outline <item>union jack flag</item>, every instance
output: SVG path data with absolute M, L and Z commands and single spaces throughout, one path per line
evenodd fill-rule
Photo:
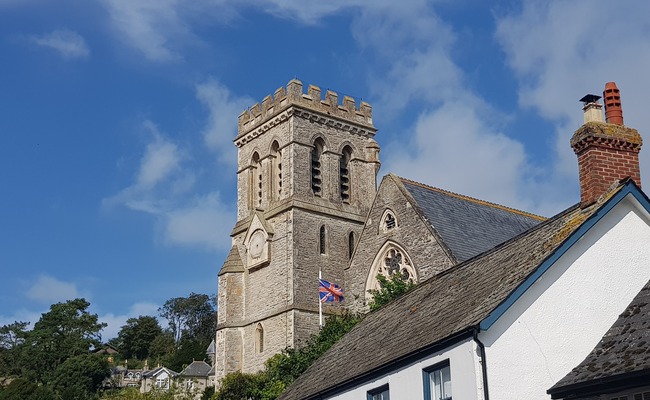
M 341 287 L 335 284 L 330 283 L 322 279 L 319 279 L 319 295 L 321 303 L 328 302 L 340 302 L 344 300 L 343 291 Z

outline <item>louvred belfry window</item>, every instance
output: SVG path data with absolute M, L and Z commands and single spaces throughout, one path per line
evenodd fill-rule
M 323 149 L 323 144 L 321 139 L 317 139 L 311 152 L 311 186 L 313 194 L 318 196 L 322 196 L 322 186 L 321 163 L 321 157 Z
M 343 150 L 340 160 L 339 172 L 340 190 L 341 199 L 345 202 L 349 202 L 350 198 L 350 176 L 349 165 L 351 158 L 352 151 L 350 147 L 346 146 Z

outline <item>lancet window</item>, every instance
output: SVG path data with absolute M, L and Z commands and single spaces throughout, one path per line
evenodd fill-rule
M 349 146 L 345 146 L 342 153 L 340 160 L 339 170 L 340 192 L 341 199 L 345 202 L 350 202 L 350 176 L 349 165 L 352 155 L 352 150 Z
M 271 147 L 272 163 L 272 169 L 273 194 L 273 199 L 276 200 L 280 199 L 282 192 L 282 155 L 279 149 L 279 145 L 277 141 L 274 141 Z
M 319 137 L 314 143 L 311 153 L 311 186 L 313 194 L 318 196 L 322 196 L 322 187 L 321 158 L 324 147 L 323 141 Z

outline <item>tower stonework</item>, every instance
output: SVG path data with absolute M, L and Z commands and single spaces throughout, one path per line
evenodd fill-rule
M 238 219 L 232 231 L 232 248 L 219 273 L 216 378 L 217 382 L 229 372 L 254 372 L 262 368 L 264 361 L 288 346 L 297 346 L 318 330 L 318 274 L 321 269 L 324 278 L 334 282 L 343 282 L 345 269 L 362 229 L 376 192 L 376 178 L 379 167 L 379 147 L 372 137 L 377 133 L 372 121 L 372 107 L 364 101 L 357 105 L 352 97 L 344 96 L 341 103 L 336 93 L 328 90 L 323 98 L 318 87 L 310 85 L 306 94 L 300 81 L 294 80 L 240 115 L 237 136 L 234 142 L 238 150 Z M 325 306 L 324 313 L 333 312 L 333 306 Z

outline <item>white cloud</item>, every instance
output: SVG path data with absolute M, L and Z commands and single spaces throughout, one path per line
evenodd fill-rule
M 234 7 L 230 6 L 227 1 L 217 0 L 198 0 L 190 2 L 178 0 L 142 0 L 136 1 L 104 0 L 103 3 L 108 11 L 112 27 L 125 44 L 134 48 L 141 53 L 149 60 L 157 62 L 177 62 L 183 60 L 182 50 L 185 45 L 199 43 L 200 39 L 192 32 L 191 27 L 199 21 L 204 21 L 208 23 L 216 23 L 230 20 L 235 15 Z
M 144 155 L 141 161 L 140 167 L 137 178 L 136 186 L 145 189 L 151 188 L 161 181 L 165 179 L 173 172 L 178 170 L 182 157 L 177 146 L 173 143 L 163 138 L 154 123 L 148 120 L 143 125 L 154 135 L 154 141 L 148 144 Z
M 62 56 L 69 59 L 78 58 L 84 58 L 90 56 L 90 51 L 83 37 L 76 32 L 66 29 L 60 29 L 44 35 L 33 35 L 29 37 L 30 41 L 35 44 L 55 50 Z
M 101 315 L 97 318 L 100 322 L 107 323 L 108 326 L 102 330 L 102 341 L 106 342 L 110 339 L 116 337 L 122 326 L 124 326 L 129 318 L 136 318 L 140 316 L 157 316 L 159 306 L 152 303 L 143 302 L 132 305 L 128 312 L 123 315 L 116 315 L 112 313 Z
M 47 275 L 40 275 L 31 287 L 26 291 L 26 297 L 32 300 L 40 302 L 44 304 L 51 304 L 65 301 L 77 298 L 84 297 L 88 298 L 88 296 L 81 294 L 74 283 L 64 282 Z
M 229 238 L 230 231 L 235 222 L 235 217 L 233 212 L 223 204 L 217 192 L 213 192 L 204 196 L 198 197 L 187 207 L 170 211 L 165 214 L 166 221 L 165 236 L 166 240 L 172 243 L 191 245 L 199 245 L 208 249 L 221 250 L 229 250 L 231 242 L 223 238 Z
M 245 97 L 233 97 L 232 93 L 223 85 L 215 79 L 211 78 L 203 82 L 196 85 L 196 97 L 209 111 L 208 121 L 202 133 L 206 144 L 212 149 L 218 151 L 222 160 L 234 163 L 236 159 L 236 153 L 233 149 L 232 141 L 235 137 L 237 132 L 237 116 L 244 110 L 252 105 L 255 102 Z
M 637 128 L 641 133 L 650 132 L 650 114 L 645 111 L 647 94 L 650 89 L 650 81 L 642 79 L 650 68 L 650 53 L 647 46 L 650 41 L 650 27 L 646 17 L 650 12 L 650 2 L 617 2 L 578 0 L 569 2 L 557 1 L 524 1 L 521 11 L 498 17 L 496 36 L 505 51 L 507 62 L 514 72 L 519 84 L 519 102 L 521 107 L 533 109 L 556 124 L 556 148 L 558 162 L 556 174 L 575 177 L 576 173 L 575 158 L 568 145 L 569 139 L 575 129 L 583 123 L 578 99 L 588 93 L 601 95 L 605 82 L 616 81 L 621 91 L 626 125 Z M 650 151 L 641 151 L 642 177 L 650 174 Z
M 211 251 L 228 249 L 230 245 L 229 229 L 234 223 L 234 210 L 222 203 L 219 192 L 213 191 L 202 192 L 196 187 L 197 177 L 190 164 L 191 159 L 187 150 L 183 150 L 160 132 L 158 128 L 150 121 L 146 121 L 142 124 L 151 136 L 151 141 L 147 143 L 132 184 L 128 186 L 115 195 L 102 200 L 104 206 L 124 206 L 134 211 L 146 213 L 155 218 L 157 233 L 165 244 L 204 248 Z

